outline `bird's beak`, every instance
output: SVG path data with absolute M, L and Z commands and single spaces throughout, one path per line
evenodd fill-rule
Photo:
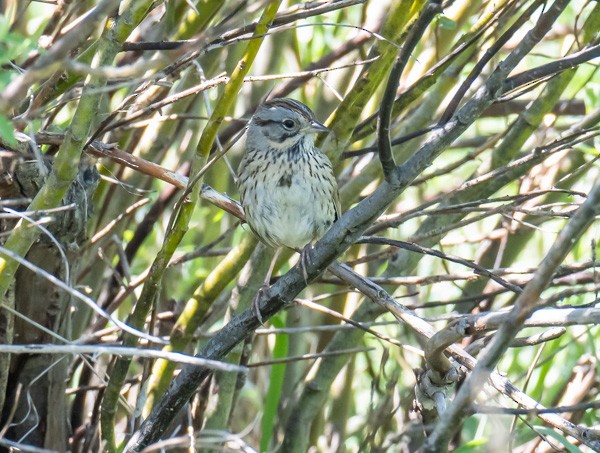
M 316 133 L 323 132 L 327 132 L 330 130 L 321 123 L 316 120 L 312 120 L 306 131 Z

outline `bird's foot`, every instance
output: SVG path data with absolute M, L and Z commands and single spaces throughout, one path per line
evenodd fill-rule
M 252 308 L 256 317 L 261 325 L 264 325 L 263 319 L 260 310 L 260 303 L 264 295 L 268 296 L 270 288 L 268 284 L 264 283 L 259 289 L 256 293 L 252 302 Z
M 300 257 L 299 261 L 300 265 L 306 285 L 308 285 L 308 276 L 307 267 L 313 264 L 312 259 L 310 253 L 314 248 L 314 244 L 308 243 L 300 252 Z

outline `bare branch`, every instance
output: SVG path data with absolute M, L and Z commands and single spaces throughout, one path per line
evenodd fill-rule
M 390 136 L 390 124 L 394 102 L 402 74 L 411 56 L 413 51 L 436 14 L 441 13 L 441 0 L 429 0 L 423 9 L 420 16 L 410 32 L 398 55 L 390 73 L 383 97 L 379 113 L 377 139 L 379 150 L 379 156 L 386 181 L 393 183 L 394 171 L 396 165 L 392 154 Z
M 542 262 L 536 274 L 517 299 L 508 317 L 488 347 L 483 351 L 477 366 L 461 387 L 449 409 L 443 413 L 432 434 L 426 442 L 427 451 L 439 451 L 440 446 L 445 444 L 446 440 L 458 426 L 457 421 L 463 418 L 464 411 L 477 395 L 500 358 L 526 319 L 536 307 L 542 291 L 548 284 L 565 257 L 577 240 L 600 212 L 600 183 L 590 193 L 588 198 L 560 233 L 556 241 Z M 600 448 L 600 439 L 578 433 L 585 443 L 595 449 Z

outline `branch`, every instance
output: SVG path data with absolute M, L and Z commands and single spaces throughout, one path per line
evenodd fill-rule
M 334 263 L 328 268 L 332 273 L 349 283 L 374 302 L 382 306 L 414 331 L 428 338 L 432 338 L 436 333 L 433 327 L 397 301 L 388 293 L 384 289 L 354 272 L 351 268 L 339 263 Z M 525 409 L 545 409 L 543 405 L 518 389 L 507 379 L 498 372 L 492 371 L 490 378 L 490 384 L 499 392 L 507 396 Z M 582 428 L 553 413 L 549 414 L 540 413 L 539 416 L 542 420 L 585 443 L 589 444 L 588 440 L 593 436 L 593 430 Z M 467 368 L 472 369 L 477 366 L 477 361 L 460 347 L 452 344 L 445 350 L 456 361 Z M 435 344 L 430 344 L 429 353 L 435 354 Z M 457 424 L 457 428 L 461 425 Z
M 414 26 L 401 49 L 392 69 L 385 89 L 379 114 L 378 123 L 378 132 L 377 137 L 380 159 L 386 181 L 391 181 L 394 176 L 394 171 L 396 166 L 392 152 L 392 147 L 390 139 L 390 125 L 393 107 L 401 76 L 405 68 L 414 49 L 423 35 L 426 29 L 437 13 L 441 12 L 441 0 L 430 0 L 425 6 L 421 15 Z
M 311 7 L 305 6 L 304 10 L 299 12 L 283 11 L 273 20 L 271 27 L 276 27 L 288 24 L 303 19 L 323 14 L 355 5 L 365 3 L 366 0 L 340 0 L 342 1 L 329 2 Z M 174 50 L 186 45 L 199 43 L 197 39 L 190 40 L 139 42 L 125 42 L 122 47 L 121 51 L 145 51 L 168 50 Z M 253 23 L 237 28 L 226 33 L 208 44 L 209 45 L 219 43 L 246 35 L 254 32 L 258 23 L 258 20 Z
M 450 102 L 439 120 L 438 124 L 443 124 L 449 120 L 455 112 L 464 96 L 475 81 L 480 75 L 483 69 L 488 63 L 504 46 L 510 39 L 514 38 L 516 33 L 531 17 L 543 2 L 539 0 L 536 0 L 494 43 L 477 62 L 472 70 L 457 91 Z
M 5 256 L 13 260 L 51 283 L 64 291 L 72 297 L 82 302 L 86 305 L 94 312 L 100 316 L 116 325 L 121 330 L 129 333 L 137 338 L 142 338 L 158 344 L 165 344 L 166 342 L 161 338 L 146 333 L 131 326 L 115 317 L 99 306 L 94 300 L 73 288 L 69 285 L 55 276 L 43 269 L 35 265 L 11 250 L 0 245 L 0 256 Z
M 581 325 L 600 324 L 600 308 L 546 308 L 534 312 L 522 323 L 526 327 L 555 327 L 577 325 Z M 485 313 L 459 316 L 457 320 L 464 324 L 467 332 L 471 335 L 497 329 L 511 320 L 511 313 L 506 311 L 494 311 Z
M 360 237 L 363 233 L 435 158 L 466 130 L 502 91 L 502 86 L 507 76 L 544 36 L 560 12 L 566 7 L 568 0 L 557 0 L 557 4 L 542 16 L 534 29 L 497 68 L 486 82 L 464 106 L 444 125 L 435 129 L 422 147 L 401 166 L 395 169 L 396 174 L 390 183 L 386 180 L 370 195 L 353 208 L 345 213 L 340 218 L 308 254 L 307 264 L 303 270 L 299 264 L 295 266 L 278 280 L 265 294 L 260 303 L 259 309 L 262 319 L 268 319 L 288 304 L 315 278 Z M 137 452 L 158 439 L 167 428 L 173 417 L 187 402 L 198 386 L 209 374 L 209 370 L 196 367 L 184 367 L 169 389 L 127 444 L 125 452 Z M 212 359 L 223 357 L 260 325 L 253 309 L 249 309 L 236 316 L 209 340 L 198 356 Z
M 600 44 L 598 44 L 551 62 L 523 72 L 509 78 L 505 81 L 503 91 L 506 93 L 534 82 L 547 77 L 552 76 L 569 69 L 596 58 L 600 57 Z
M 165 168 L 159 165 L 121 150 L 115 145 L 111 144 L 107 144 L 98 140 L 94 140 L 85 148 L 86 153 L 94 156 L 107 158 L 114 162 L 132 169 L 138 172 L 166 182 L 179 189 L 186 189 L 189 179 L 185 176 Z M 245 221 L 243 210 L 238 202 L 228 196 L 217 191 L 208 185 L 202 184 L 200 196 L 207 201 L 233 215 L 243 221 Z M 60 145 L 64 139 L 64 134 L 57 134 L 45 132 L 40 132 L 36 134 L 36 142 L 39 144 L 49 144 Z
M 96 23 L 110 15 L 119 5 L 120 0 L 104 0 L 86 15 L 78 25 L 67 33 L 49 49 L 43 53 L 32 67 L 14 80 L 5 88 L 0 96 L 0 112 L 8 113 L 18 107 L 27 90 L 38 81 L 46 77 L 61 68 L 61 62 L 69 56 L 70 51 L 76 47 L 90 35 L 94 32 Z
M 208 361 L 201 358 L 178 352 L 173 352 L 153 349 L 122 347 L 124 346 L 111 346 L 94 344 L 92 345 L 79 345 L 69 344 L 65 345 L 45 344 L 22 344 L 14 345 L 0 344 L 0 352 L 10 354 L 25 354 L 29 355 L 38 354 L 90 354 L 96 356 L 101 354 L 115 356 L 121 356 L 151 358 L 155 359 L 159 358 L 177 363 L 188 364 L 195 366 L 203 366 L 226 372 L 247 372 L 249 368 L 219 361 Z
M 408 242 L 379 237 L 374 237 L 362 237 L 356 243 L 366 243 L 388 245 L 419 253 L 437 257 L 443 259 L 460 264 L 466 267 L 473 269 L 475 273 L 486 276 L 505 288 L 516 293 L 521 293 L 522 289 L 517 285 L 515 285 L 503 279 L 489 270 L 470 261 L 459 257 L 446 254 L 430 248 L 420 246 L 416 244 Z
M 551 281 L 558 267 L 562 262 L 577 240 L 586 230 L 600 212 L 600 183 L 592 189 L 587 199 L 559 234 L 557 239 L 546 256 L 541 262 L 538 270 L 532 279 L 517 299 L 508 317 L 501 327 L 490 344 L 483 352 L 479 362 L 471 374 L 462 385 L 449 409 L 442 415 L 433 432 L 426 442 L 425 449 L 432 452 L 444 449 L 450 436 L 459 428 L 466 414 L 466 410 L 477 395 L 492 372 L 498 361 L 526 320 L 538 304 L 541 293 Z M 585 444 L 597 450 L 600 446 L 600 438 L 594 438 L 589 436 L 583 440 Z

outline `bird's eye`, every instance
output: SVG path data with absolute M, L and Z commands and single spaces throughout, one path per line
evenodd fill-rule
M 289 130 L 293 129 L 295 127 L 295 123 L 293 120 L 289 119 L 285 120 L 284 119 L 283 123 L 282 123 L 285 128 Z

